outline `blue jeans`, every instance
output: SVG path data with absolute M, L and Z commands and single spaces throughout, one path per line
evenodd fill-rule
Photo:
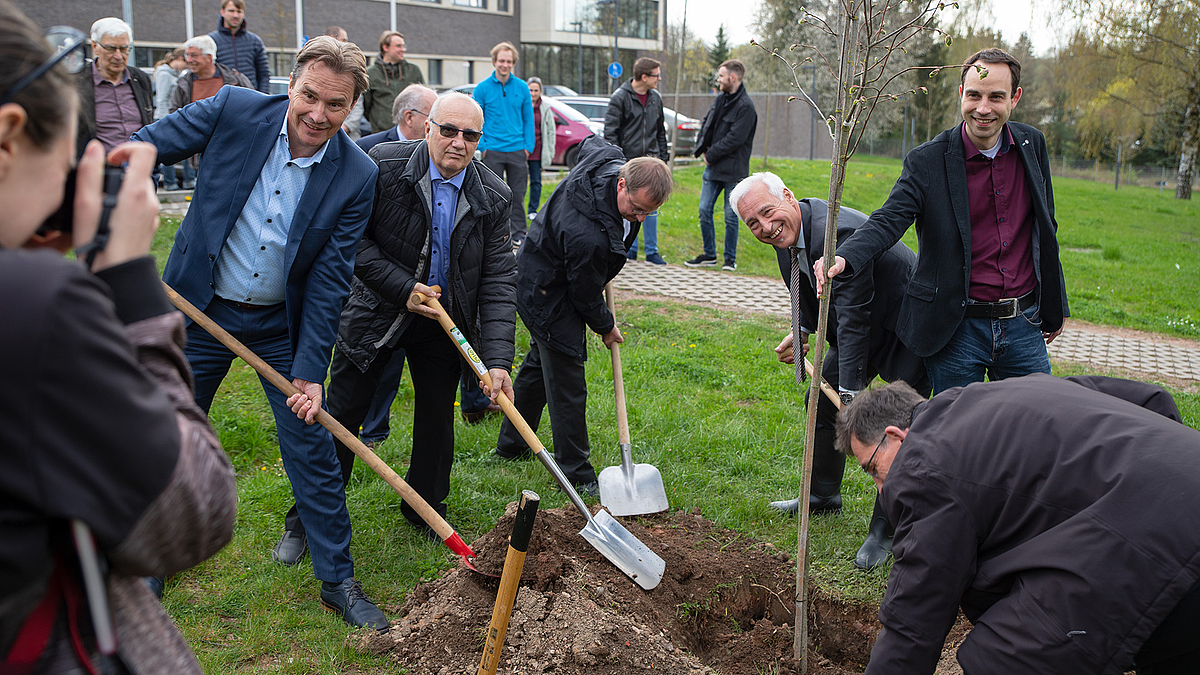
M 173 190 L 183 186 L 194 186 L 195 182 L 195 171 L 192 167 L 189 160 L 185 160 L 181 163 L 183 168 L 182 172 L 183 176 L 181 185 L 177 176 L 176 165 L 160 165 L 165 189 Z
M 708 179 L 709 169 L 705 168 L 699 206 L 699 219 L 703 243 L 704 255 L 716 257 L 715 238 L 715 229 L 713 213 L 718 194 L 724 192 L 725 237 L 724 250 L 724 258 L 736 261 L 739 219 L 730 202 L 729 194 L 739 181 L 716 181 Z
M 541 160 L 527 159 L 530 186 L 529 188 L 528 213 L 533 214 L 539 210 L 542 185 L 541 176 L 542 164 Z
M 315 577 L 321 580 L 336 583 L 354 575 L 353 563 L 350 556 L 351 524 L 347 508 L 341 467 L 330 432 L 319 424 L 307 425 L 287 407 L 285 395 L 260 376 L 261 382 L 274 415 L 282 461 L 291 484 L 300 519 L 305 524 Z M 215 298 L 203 312 L 290 381 L 294 355 L 291 350 L 286 311 L 283 304 L 248 311 Z M 194 373 L 196 402 L 206 413 L 234 357 L 233 353 L 197 324 L 193 323 L 187 328 L 186 356 Z
M 1034 373 L 1051 373 L 1045 340 L 1042 334 L 1039 307 L 1036 303 L 1016 317 L 1008 319 L 963 318 L 952 338 L 940 351 L 924 360 L 935 395 L 947 389 L 983 381 L 985 375 L 992 381 Z
M 649 256 L 658 252 L 657 243 L 657 215 L 648 215 L 643 222 L 639 236 L 635 238 L 629 250 L 636 255 L 638 251 L 638 240 L 644 233 L 645 243 L 645 255 Z

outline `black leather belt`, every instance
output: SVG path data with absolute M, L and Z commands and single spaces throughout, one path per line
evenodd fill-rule
M 238 308 L 246 310 L 265 310 L 276 306 L 283 303 L 277 303 L 266 305 L 255 304 L 231 300 L 217 296 L 214 297 L 219 301 Z
M 1036 289 L 1018 298 L 1007 298 L 994 302 L 984 302 L 968 301 L 965 310 L 964 316 L 968 318 L 979 318 L 1004 319 L 1015 318 L 1019 314 L 1033 305 L 1036 301 Z

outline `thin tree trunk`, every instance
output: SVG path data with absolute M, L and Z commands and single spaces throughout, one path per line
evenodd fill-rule
M 1191 200 L 1194 176 L 1196 156 L 1200 148 L 1200 86 L 1193 90 L 1192 102 L 1187 106 L 1184 119 L 1182 145 L 1175 198 Z

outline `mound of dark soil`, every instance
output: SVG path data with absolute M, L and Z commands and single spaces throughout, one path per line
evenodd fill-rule
M 652 592 L 642 590 L 578 535 L 586 520 L 572 507 L 539 512 L 505 641 L 499 673 L 617 675 L 641 671 L 681 675 L 705 674 L 744 675 L 799 673 L 799 662 L 793 659 L 795 569 L 786 552 L 716 526 L 697 513 L 672 512 L 622 520 L 622 525 L 667 562 L 663 580 Z M 389 632 L 353 638 L 359 648 L 387 655 L 416 675 L 473 674 L 478 667 L 499 583 L 497 579 L 459 567 L 416 589 L 400 608 Z M 874 605 L 847 605 L 814 590 L 809 597 L 809 672 L 822 675 L 862 672 L 879 628 Z M 514 502 L 492 531 L 472 543 L 479 571 L 500 577 L 515 513 Z

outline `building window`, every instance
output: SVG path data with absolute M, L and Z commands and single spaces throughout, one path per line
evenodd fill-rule
M 487 9 L 487 0 L 452 0 L 453 5 L 481 9 Z
M 509 4 L 508 0 L 497 0 L 497 11 L 501 12 L 505 12 L 505 13 L 509 11 Z
M 554 0 L 554 14 L 556 18 L 556 30 L 573 33 L 579 31 L 590 34 L 613 35 L 613 18 L 619 18 L 620 36 L 623 37 L 658 40 L 658 22 L 659 4 L 658 0 Z
M 442 69 L 443 63 L 442 59 L 428 59 L 427 64 L 427 80 L 429 85 L 439 85 L 443 83 L 443 76 Z
M 465 62 L 467 74 L 466 75 L 466 84 L 475 83 L 475 61 L 469 60 Z

